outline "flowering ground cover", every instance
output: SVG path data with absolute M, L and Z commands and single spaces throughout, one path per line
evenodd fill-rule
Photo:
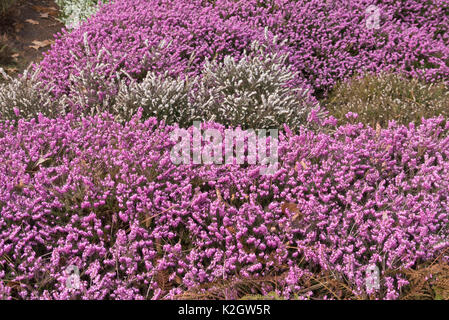
M 31 71 L 0 86 L 0 299 L 246 299 L 367 299 L 448 298 L 449 202 L 449 121 L 446 114 L 449 72 L 449 2 L 441 0 L 423 1 L 257 1 L 117 0 L 103 6 L 83 24 L 58 34 L 54 45 Z M 206 138 L 198 146 L 194 134 L 199 130 L 223 134 L 235 128 L 237 142 L 247 142 L 242 155 L 248 162 L 174 162 L 174 151 L 179 145 L 173 135 L 181 132 L 187 136 L 188 155 L 211 145 Z M 246 130 L 259 125 L 277 129 L 277 163 L 272 173 L 264 175 L 265 163 L 249 162 L 252 150 Z M 337 104 L 332 99 L 358 88 L 369 88 L 347 106 L 341 97 Z M 331 106 L 349 111 L 335 119 L 322 106 Z M 379 94 L 376 75 L 390 87 Z M 378 271 L 377 283 L 367 281 L 372 267 Z M 257 141 L 272 146 L 274 138 L 264 136 Z M 356 113 L 359 101 L 363 101 L 363 117 Z M 394 101 L 397 106 L 389 119 L 388 111 Z M 417 119 L 424 106 L 426 118 Z M 407 110 L 407 102 L 413 100 L 413 110 Z M 356 80 L 369 73 L 369 80 Z M 375 112 L 383 115 L 378 122 Z
M 16 127 L 8 123 L 1 126 L 0 204 L 2 209 L 0 242 L 4 282 L 1 293 L 5 297 L 40 298 L 69 298 L 73 296 L 92 299 L 114 298 L 131 299 L 174 297 L 209 282 L 279 276 L 280 294 L 288 298 L 296 292 L 306 289 L 304 282 L 311 272 L 332 272 L 348 286 L 348 294 L 361 295 L 365 294 L 364 268 L 373 262 L 383 266 L 383 288 L 376 296 L 382 298 L 396 298 L 407 282 L 400 270 L 436 257 L 447 248 L 449 174 L 448 123 L 440 119 L 430 119 L 417 128 L 393 125 L 379 132 L 361 125 L 345 125 L 332 134 L 305 131 L 296 136 L 287 131 L 279 137 L 280 166 L 272 177 L 259 176 L 257 164 L 244 168 L 239 165 L 206 166 L 202 165 L 174 165 L 170 159 L 170 132 L 174 128 L 158 123 L 155 118 L 144 121 L 135 118 L 124 126 L 114 122 L 110 114 L 81 120 L 71 117 L 55 119 L 41 118 L 36 121 L 19 121 Z M 65 287 L 64 267 L 74 265 L 83 270 L 80 289 L 74 292 Z M 275 290 L 267 285 L 262 292 Z M 207 125 L 224 129 L 220 124 Z
M 374 2 L 368 0 L 354 1 L 345 0 L 325 1 L 236 1 L 230 0 L 208 1 L 171 1 L 142 1 L 117 1 L 100 9 L 98 13 L 78 29 L 61 34 L 55 44 L 42 63 L 45 79 L 54 83 L 56 93 L 64 92 L 68 86 L 69 74 L 75 70 L 74 64 L 87 68 L 91 66 L 90 61 L 107 64 L 106 72 L 112 76 L 116 68 L 122 68 L 136 77 L 142 77 L 146 70 L 167 71 L 176 76 L 199 72 L 206 58 L 220 60 L 230 54 L 238 58 L 253 40 L 265 41 L 265 31 L 272 37 L 277 36 L 282 43 L 274 50 L 291 53 L 288 62 L 298 72 L 297 83 L 308 83 L 319 96 L 325 94 L 336 82 L 354 74 L 368 71 L 393 70 L 430 80 L 447 79 L 449 75 L 448 24 L 447 4 L 445 0 L 425 2 L 417 1 L 376 1 L 380 11 L 380 28 L 366 29 L 366 8 Z M 154 61 L 148 55 L 149 47 L 157 46 L 163 40 L 172 43 L 162 53 L 162 57 Z M 83 46 L 86 36 L 89 46 L 87 53 Z M 109 52 L 97 56 L 103 48 Z

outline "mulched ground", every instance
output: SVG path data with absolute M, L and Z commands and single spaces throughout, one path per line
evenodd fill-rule
M 54 35 L 61 30 L 64 26 L 61 22 L 57 20 L 59 13 L 58 7 L 53 0 L 19 0 L 14 4 L 5 17 L 0 17 L 0 67 L 4 68 L 8 73 L 12 75 L 21 73 L 25 69 L 33 62 L 38 62 L 42 57 L 42 53 L 49 49 L 54 39 Z

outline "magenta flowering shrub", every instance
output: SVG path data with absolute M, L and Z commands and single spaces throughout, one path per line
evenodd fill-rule
M 169 71 L 169 75 L 176 76 L 198 72 L 206 57 L 219 59 L 229 54 L 240 55 L 252 40 L 264 40 L 263 30 L 253 30 L 243 22 L 236 19 L 221 21 L 218 11 L 210 5 L 202 5 L 200 1 L 143 1 L 121 1 L 102 7 L 96 15 L 78 29 L 71 32 L 64 31 L 56 41 L 55 45 L 43 61 L 44 68 L 49 72 L 45 77 L 50 81 L 55 81 L 58 85 L 57 93 L 65 91 L 68 84 L 67 80 L 74 64 L 84 66 L 87 61 L 96 60 L 97 53 L 103 48 L 111 54 L 100 56 L 100 62 L 111 68 L 111 74 L 114 67 L 120 67 L 138 79 L 142 79 L 148 70 L 158 72 Z M 151 50 L 161 45 L 162 41 L 166 44 L 160 51 L 154 52 Z M 83 45 L 87 37 L 88 49 Z M 159 59 L 153 59 L 156 54 Z
M 103 6 L 97 14 L 79 28 L 71 32 L 63 31 L 41 63 L 44 79 L 57 85 L 54 91 L 58 94 L 68 91 L 70 74 L 79 74 L 79 67 L 86 68 L 96 63 L 105 66 L 104 73 L 114 78 L 116 69 L 123 69 L 139 80 L 143 78 L 148 70 L 163 73 L 168 71 L 172 77 L 199 74 L 206 58 L 220 61 L 228 54 L 238 58 L 254 39 L 269 45 L 275 35 L 280 40 L 277 45 L 271 46 L 272 50 L 291 54 L 286 62 L 297 72 L 296 85 L 310 85 L 317 96 L 326 95 L 338 80 L 343 80 L 356 73 L 386 71 L 400 72 L 429 81 L 447 80 L 449 75 L 448 18 L 449 4 L 444 0 L 418 1 L 374 1 L 370 0 L 300 1 L 278 0 L 266 2 L 255 0 L 219 0 L 215 1 L 185 0 L 125 0 Z M 374 3 L 379 9 L 379 28 L 367 28 L 367 8 Z M 160 58 L 154 59 L 152 49 L 159 45 L 162 40 L 171 44 L 158 53 Z M 98 56 L 101 50 L 106 50 L 110 53 Z M 87 38 L 88 50 L 83 47 Z
M 388 271 L 410 268 L 430 259 L 440 250 L 447 247 L 447 241 L 449 205 L 447 194 L 449 184 L 443 177 L 449 173 L 448 161 L 449 149 L 448 123 L 441 117 L 425 121 L 417 128 L 412 124 L 408 127 L 390 124 L 388 129 L 381 130 L 365 129 L 362 124 L 340 126 L 333 136 L 311 135 L 307 138 L 301 135 L 292 137 L 289 142 L 288 152 L 284 157 L 284 166 L 291 169 L 296 162 L 296 170 L 286 170 L 283 176 L 287 185 L 281 194 L 282 198 L 298 203 L 298 208 L 305 215 L 300 228 L 287 236 L 297 245 L 300 251 L 306 258 L 343 279 L 351 279 L 358 291 L 364 286 L 365 278 L 362 265 L 376 264 L 383 275 L 381 285 L 381 296 L 388 299 L 400 297 L 398 290 L 408 283 L 400 274 L 389 276 Z
M 449 124 L 441 118 L 427 119 L 419 127 L 390 124 L 388 129 L 376 130 L 353 124 L 343 126 L 328 134 L 304 130 L 295 136 L 287 127 L 279 138 L 279 167 L 273 176 L 260 175 L 260 165 L 217 165 L 173 164 L 169 154 L 174 144 L 169 135 L 177 127 L 167 126 L 152 118 L 142 122 L 138 115 L 124 125 L 114 121 L 112 115 L 104 114 L 81 119 L 69 115 L 64 118 L 50 119 L 41 116 L 30 121 L 6 122 L 0 124 L 0 297 L 30 299 L 171 299 L 200 285 L 222 279 L 257 278 L 277 274 L 285 274 L 277 293 L 289 299 L 303 288 L 300 280 L 313 272 L 329 271 L 358 295 L 366 295 L 364 273 L 367 265 L 376 264 L 381 272 L 381 288 L 374 297 L 394 299 L 407 284 L 400 271 L 436 257 L 447 249 L 449 177 Z M 80 271 L 80 288 L 67 287 L 67 269 L 75 265 Z M 202 127 L 226 130 L 222 125 L 210 123 Z
M 449 7 L 447 1 L 443 0 L 422 1 L 418 0 L 376 0 L 375 4 L 385 4 L 390 8 L 394 18 L 412 25 L 421 28 L 426 28 L 431 31 L 431 35 L 436 39 L 442 39 L 446 41 L 449 39 L 449 35 L 447 32 L 449 26 L 448 22 L 449 18 Z

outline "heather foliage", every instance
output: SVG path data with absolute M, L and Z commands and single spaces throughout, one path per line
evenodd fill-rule
M 115 70 L 104 64 L 100 64 L 97 59 L 92 59 L 87 62 L 88 69 L 76 66 L 76 68 L 69 78 L 70 82 L 68 88 L 68 94 L 64 94 L 60 96 L 60 100 L 67 104 L 71 112 L 75 114 L 91 115 L 102 112 L 108 109 L 113 104 L 115 96 L 117 92 L 117 84 L 120 79 L 119 72 L 114 72 Z M 97 58 L 101 56 L 111 54 L 106 50 L 102 50 L 98 53 Z M 84 47 L 87 53 L 89 49 L 86 37 Z
M 60 7 L 61 13 L 60 20 L 65 24 L 68 29 L 72 29 L 77 27 L 84 21 L 91 16 L 97 12 L 99 6 L 102 2 L 95 0 L 56 0 L 56 4 Z M 107 0 L 103 2 L 108 2 Z
M 197 110 L 202 107 L 194 98 L 193 90 L 198 81 L 194 78 L 190 80 L 188 79 L 173 79 L 167 75 L 163 76 L 149 72 L 141 82 L 132 81 L 129 83 L 131 79 L 122 79 L 120 84 L 118 93 L 115 98 L 116 102 L 112 105 L 112 109 L 118 120 L 130 120 L 141 107 L 143 118 L 155 117 L 162 120 L 170 124 L 177 123 L 182 126 L 191 126 L 194 120 L 202 120 L 198 116 Z
M 168 123 L 176 123 L 184 127 L 192 125 L 193 121 L 213 121 L 226 125 L 236 126 L 240 125 L 245 128 L 281 128 L 284 123 L 296 128 L 308 124 L 308 118 L 312 109 L 317 107 L 317 102 L 309 96 L 307 90 L 288 86 L 289 82 L 293 80 L 295 75 L 284 63 L 287 56 L 280 57 L 276 54 L 267 54 L 259 44 L 254 42 L 249 50 L 250 54 L 244 53 L 242 58 L 237 62 L 230 56 L 225 56 L 223 64 L 215 61 L 206 63 L 200 76 L 185 79 L 179 78 L 174 79 L 167 75 L 158 75 L 149 71 L 145 79 L 139 82 L 126 78 L 121 81 L 115 103 L 109 103 L 114 113 L 121 119 L 129 120 L 141 106 L 144 118 L 154 116 Z
M 213 281 L 241 280 L 277 276 L 278 285 L 268 283 L 259 288 L 261 294 L 275 291 L 277 296 L 305 298 L 315 294 L 305 286 L 312 273 L 330 273 L 345 284 L 355 296 L 366 297 L 364 271 L 368 264 L 376 264 L 381 269 L 381 290 L 373 295 L 379 298 L 396 298 L 409 284 L 401 271 L 433 259 L 447 249 L 449 158 L 449 125 L 441 118 L 426 120 L 418 127 L 393 125 L 379 131 L 351 124 L 337 128 L 333 135 L 304 130 L 295 136 L 287 129 L 280 137 L 280 166 L 273 176 L 259 176 L 259 165 L 173 165 L 169 155 L 171 146 L 170 133 L 174 128 L 152 119 L 141 121 L 138 115 L 124 124 L 115 123 L 112 115 L 103 114 L 82 119 L 69 115 L 64 118 L 50 119 L 41 116 L 36 120 L 0 124 L 0 295 L 9 298 L 67 299 L 71 298 L 116 299 L 175 298 Z M 67 288 L 65 269 L 73 264 L 81 270 L 81 288 Z M 202 128 L 226 129 L 221 125 L 210 123 Z
M 310 84 L 317 97 L 325 96 L 338 80 L 344 80 L 359 72 L 371 72 L 386 71 L 399 72 L 428 81 L 442 80 L 447 81 L 449 74 L 448 23 L 448 4 L 446 0 L 416 1 L 376 1 L 380 11 L 379 28 L 367 28 L 367 9 L 372 0 L 351 1 L 347 0 L 323 1 L 288 1 L 278 0 L 267 2 L 255 0 L 236 1 L 232 0 L 203 1 L 169 0 L 129 0 L 116 2 L 101 7 L 98 13 L 73 32 L 64 31 L 42 62 L 44 80 L 56 84 L 55 93 L 67 92 L 70 74 L 76 66 L 88 69 L 87 61 L 96 57 L 100 50 L 107 49 L 112 54 L 99 57 L 99 63 L 114 67 L 113 60 L 127 55 L 119 67 L 138 79 L 144 78 L 148 70 L 163 74 L 168 71 L 171 76 L 184 76 L 200 73 L 206 59 L 223 62 L 224 57 L 230 55 L 238 60 L 249 44 L 255 40 L 268 45 L 276 34 L 280 41 L 272 50 L 281 54 L 290 53 L 286 61 L 297 74 L 294 82 L 298 85 Z M 144 63 L 147 47 L 154 47 L 164 39 L 172 42 L 172 46 L 163 52 L 162 58 L 151 64 Z M 83 40 L 86 33 L 91 50 L 87 54 L 83 49 Z M 190 61 L 193 52 L 196 56 Z M 78 58 L 73 58 L 72 51 Z
M 331 93 L 327 100 L 323 101 L 323 104 L 329 112 L 343 123 L 354 121 L 353 117 L 346 117 L 349 112 L 358 114 L 355 121 L 361 121 L 374 127 L 377 125 L 386 126 L 389 120 L 394 120 L 405 125 L 411 122 L 420 123 L 421 119 L 433 117 L 441 115 L 449 118 L 449 87 L 443 83 L 426 84 L 416 79 L 409 79 L 400 75 L 390 74 L 368 74 L 362 77 L 358 77 L 338 85 Z
M 0 299 L 163 299 L 192 298 L 245 299 L 264 296 L 272 299 L 347 298 L 394 299 L 416 295 L 416 274 L 425 275 L 438 297 L 445 297 L 446 276 L 440 275 L 449 258 L 449 134 L 447 83 L 449 75 L 448 1 L 374 1 L 380 11 L 378 26 L 369 27 L 366 9 L 373 1 L 203 0 L 125 0 L 100 6 L 97 14 L 70 32 L 65 29 L 39 66 L 16 79 L 7 77 L 0 90 Z M 264 175 L 262 164 L 174 164 L 171 152 L 177 141 L 171 140 L 173 131 L 185 126 L 184 133 L 194 134 L 193 120 L 202 120 L 201 130 L 216 129 L 223 135 L 232 126 L 255 128 L 279 127 L 278 166 L 273 175 Z M 366 289 L 366 270 L 376 265 L 380 273 L 380 289 Z M 337 127 L 335 118 L 326 118 L 315 98 L 329 96 L 324 103 L 341 122 Z M 80 287 L 67 286 L 69 268 L 80 270 Z M 194 155 L 209 144 L 190 141 L 191 150 Z M 244 131 L 236 130 L 235 143 L 249 140 Z M 249 158 L 250 148 L 245 145 L 243 156 Z
M 222 124 L 235 126 L 240 125 L 245 128 L 281 128 L 285 123 L 298 130 L 300 125 L 309 126 L 309 118 L 313 109 L 318 118 L 323 118 L 316 101 L 309 95 L 307 90 L 288 85 L 296 75 L 283 63 L 287 56 L 279 56 L 274 53 L 268 53 L 255 41 L 238 63 L 230 56 L 225 57 L 224 63 L 207 62 L 201 74 L 190 78 L 170 77 L 167 71 L 163 76 L 149 70 L 144 79 L 138 81 L 122 70 L 110 69 L 106 64 L 99 64 L 99 57 L 111 54 L 106 50 L 100 51 L 97 57 L 88 61 L 89 71 L 76 65 L 74 71 L 70 76 L 69 91 L 55 99 L 39 78 L 39 71 L 33 71 L 20 79 L 8 78 L 10 84 L 2 86 L 2 119 L 16 119 L 18 115 L 26 120 L 36 116 L 39 112 L 50 115 L 62 115 L 69 111 L 78 115 L 93 115 L 107 111 L 115 114 L 118 121 L 129 121 L 141 107 L 143 118 L 155 117 L 169 124 L 177 123 L 183 127 L 188 127 L 195 121 L 215 121 Z M 166 45 L 162 42 L 149 56 L 156 59 Z M 86 37 L 84 47 L 86 53 L 90 50 Z
M 33 70 L 29 67 L 19 78 L 14 78 L 8 75 L 0 67 L 0 74 L 5 82 L 0 82 L 0 120 L 26 119 L 30 119 L 40 114 L 51 116 L 59 116 L 65 112 L 64 102 L 55 102 L 50 92 L 51 90 L 48 85 L 38 79 L 40 70 Z
M 307 90 L 287 86 L 295 79 L 295 74 L 285 64 L 288 55 L 280 56 L 276 53 L 268 53 L 257 43 L 253 43 L 249 52 L 259 52 L 250 57 L 245 53 L 238 62 L 231 56 L 226 56 L 221 64 L 216 61 L 206 62 L 202 71 L 202 79 L 198 93 L 201 104 L 198 109 L 201 115 L 201 119 L 219 122 L 225 125 L 236 126 L 241 125 L 246 128 L 281 128 L 284 123 L 297 129 L 301 124 L 306 125 L 311 109 L 318 106 L 310 97 Z

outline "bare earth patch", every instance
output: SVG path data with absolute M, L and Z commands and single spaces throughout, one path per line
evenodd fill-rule
M 42 53 L 49 49 L 54 40 L 54 35 L 61 30 L 64 26 L 57 18 L 59 15 L 59 9 L 53 0 L 18 0 L 9 11 L 7 15 L 0 20 L 0 67 L 4 68 L 11 75 L 20 73 L 29 66 L 30 63 L 40 61 L 42 57 Z

